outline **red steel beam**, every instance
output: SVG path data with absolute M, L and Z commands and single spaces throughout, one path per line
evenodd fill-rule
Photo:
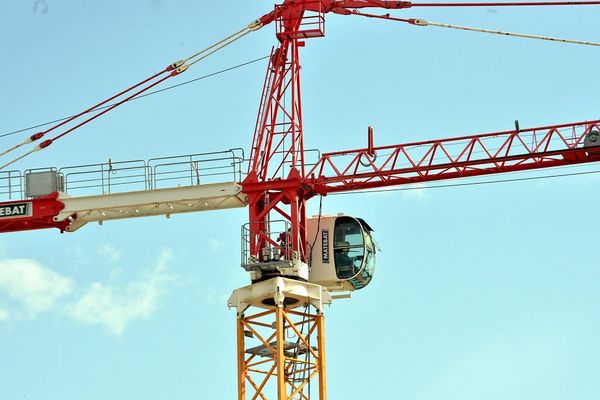
M 64 204 L 58 199 L 58 193 L 52 193 L 52 194 L 34 199 L 4 202 L 0 203 L 0 232 L 10 232 L 51 228 L 58 228 L 62 233 L 71 221 L 67 220 L 56 222 L 52 219 L 64 208 Z
M 592 132 L 600 132 L 600 120 L 591 121 L 459 137 L 453 138 L 325 153 L 308 174 L 310 183 L 314 186 L 315 192 L 323 194 L 398 185 L 536 169 L 600 161 L 600 149 L 595 151 L 590 147 L 584 147 L 586 136 Z

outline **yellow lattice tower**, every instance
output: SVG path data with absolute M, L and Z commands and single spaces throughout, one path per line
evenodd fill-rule
M 323 304 L 331 304 L 331 298 L 326 289 L 320 286 L 295 280 L 278 277 L 235 290 L 229 300 L 229 306 L 237 309 L 238 396 L 240 400 L 252 399 L 305 400 L 312 398 L 326 400 L 325 342 Z

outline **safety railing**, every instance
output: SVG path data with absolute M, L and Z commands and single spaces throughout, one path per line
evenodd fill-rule
M 59 172 L 64 178 L 64 191 L 72 195 L 84 195 L 105 194 L 123 191 L 127 191 L 146 190 L 150 188 L 148 183 L 146 162 L 142 160 L 138 160 L 119 162 L 114 162 L 110 159 L 108 163 L 104 163 L 84 165 L 60 168 Z
M 279 39 L 300 39 L 322 37 L 325 35 L 325 15 L 322 0 L 305 1 L 307 7 L 309 6 L 313 11 L 307 10 L 300 18 L 295 15 L 285 17 L 285 6 L 277 5 L 274 7 L 279 13 L 280 17 L 276 20 L 276 34 Z M 298 25 L 297 29 L 290 30 L 289 26 Z
M 229 181 L 241 182 L 243 178 L 242 175 L 242 165 L 244 161 L 244 154 L 242 149 L 232 149 L 226 152 L 203 153 L 170 157 L 165 157 L 150 159 L 147 164 L 149 170 L 151 187 L 155 188 L 196 185 Z
M 291 227 L 289 221 L 281 220 L 275 220 L 269 222 L 267 231 L 261 231 L 258 238 L 262 244 L 258 258 L 252 255 L 251 248 L 250 224 L 248 223 L 242 226 L 242 230 L 241 235 L 242 239 L 241 254 L 241 266 L 249 270 L 256 264 L 272 262 L 277 262 L 283 260 L 289 260 L 291 257 L 291 244 L 289 240 L 290 231 Z
M 18 199 L 22 199 L 24 194 L 24 182 L 23 175 L 21 171 L 15 170 L 9 171 L 0 171 L 0 198 L 8 200 Z
M 148 160 L 109 161 L 105 163 L 89 164 L 63 167 L 58 169 L 53 167 L 32 169 L 24 171 L 13 170 L 9 171 L 0 171 L 0 201 L 20 200 L 26 198 L 26 176 L 31 173 L 50 171 L 57 171 L 60 190 L 74 196 L 82 196 L 157 189 L 181 186 L 189 186 L 225 182 L 243 182 L 249 161 L 245 158 L 243 149 L 236 148 L 225 151 L 153 158 Z M 315 149 L 304 149 L 305 167 L 309 170 L 321 158 L 321 153 Z M 291 166 L 286 164 L 281 171 L 282 178 L 286 176 Z
M 104 194 L 132 191 L 139 191 L 182 186 L 190 186 L 210 183 L 229 182 L 241 182 L 244 177 L 242 173 L 242 166 L 245 161 L 243 149 L 236 148 L 225 151 L 155 158 L 147 160 L 114 161 L 110 160 L 106 163 L 102 163 L 72 166 L 60 168 L 39 168 L 34 170 L 20 171 L 0 171 L 0 201 L 6 201 L 26 198 L 26 176 L 31 173 L 47 171 L 57 171 L 61 185 L 61 189 L 70 195 L 80 196 Z

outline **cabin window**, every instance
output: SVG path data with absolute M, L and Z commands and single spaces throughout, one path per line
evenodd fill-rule
M 356 275 L 360 270 L 362 266 L 365 252 L 365 246 L 362 227 L 358 221 L 349 217 L 340 217 L 336 219 L 334 234 L 334 254 L 336 273 L 338 279 L 349 279 Z

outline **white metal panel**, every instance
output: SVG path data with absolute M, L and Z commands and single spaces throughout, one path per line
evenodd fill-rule
M 200 185 L 109 194 L 79 197 L 69 197 L 61 193 L 59 200 L 65 204 L 65 208 L 55 217 L 55 221 L 61 221 L 70 218 L 74 221 L 65 229 L 70 232 L 74 231 L 89 222 L 101 222 L 110 220 L 159 215 L 167 215 L 179 213 L 204 211 L 243 207 L 247 206 L 247 199 L 238 183 L 230 182 L 224 183 Z
M 319 314 L 323 313 L 324 304 L 331 304 L 332 299 L 326 288 L 317 284 L 310 283 L 282 277 L 276 277 L 271 279 L 256 283 L 234 290 L 228 300 L 228 307 L 237 309 L 238 315 L 242 315 L 247 308 L 251 306 L 260 308 L 271 309 L 276 305 L 280 307 L 285 307 L 290 309 L 300 307 L 310 303 L 317 309 Z

